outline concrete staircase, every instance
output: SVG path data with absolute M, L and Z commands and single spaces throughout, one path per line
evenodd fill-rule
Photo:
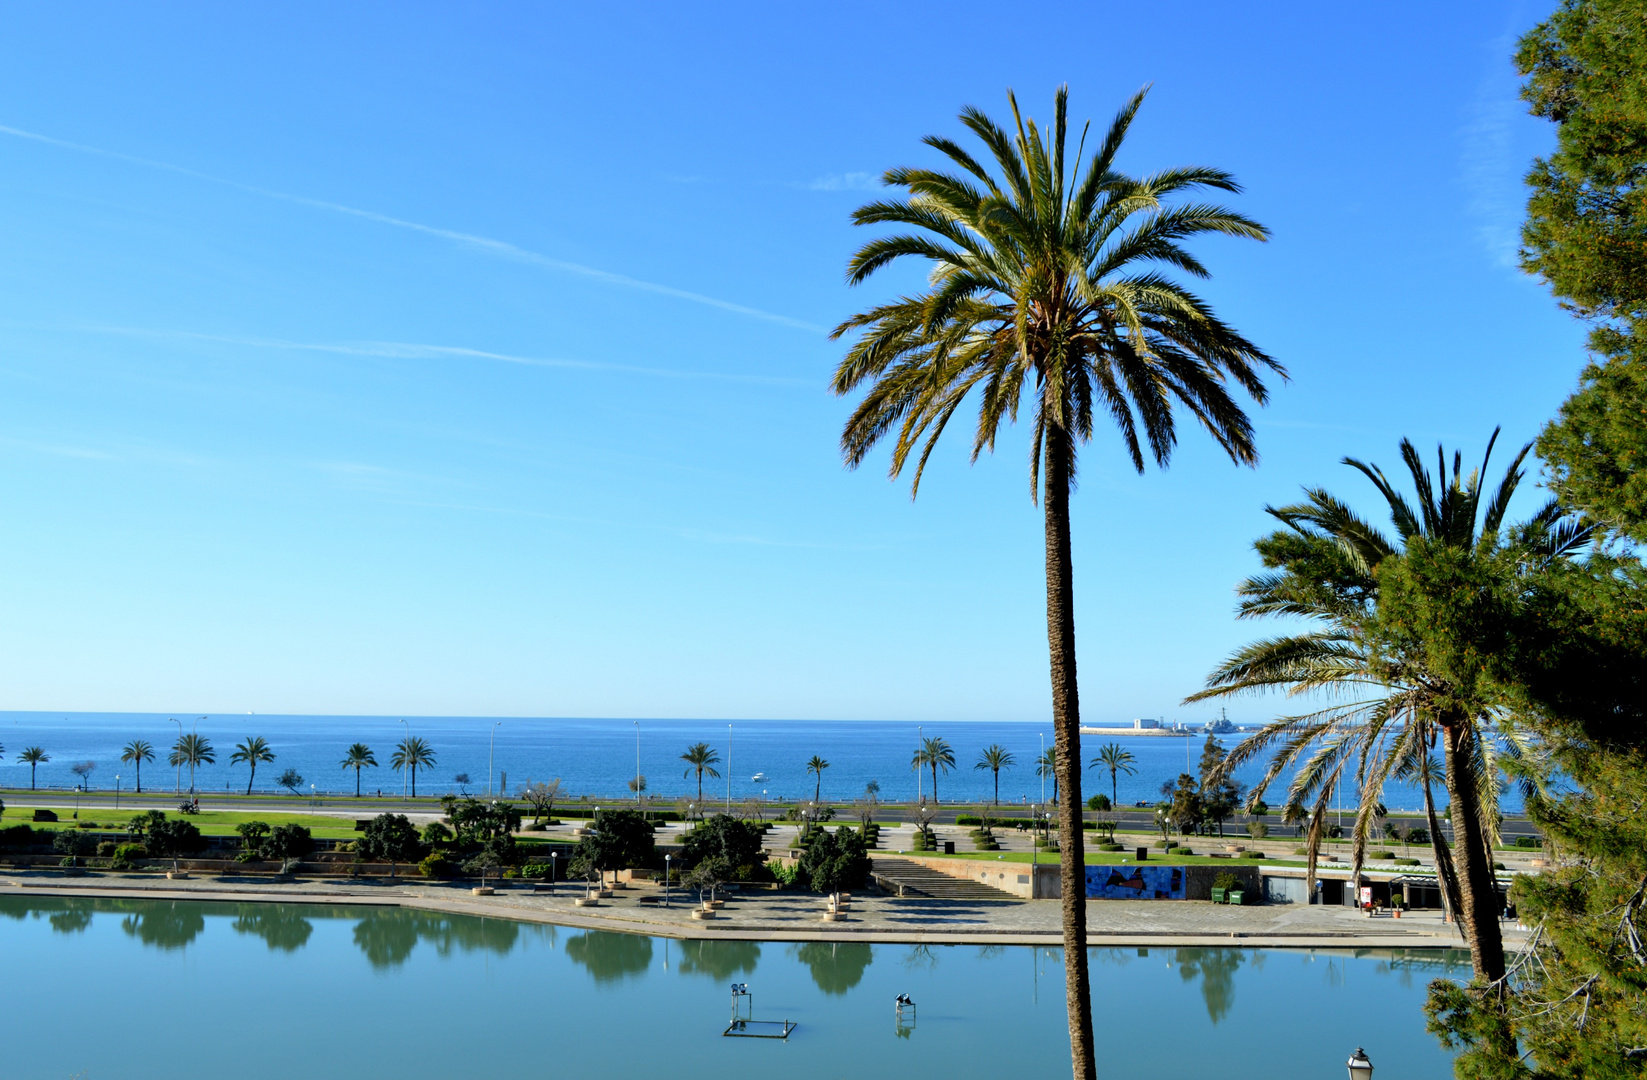
M 1019 900 L 1010 893 L 967 879 L 949 876 L 908 860 L 895 858 L 873 858 L 872 863 L 872 875 L 878 885 L 899 896 L 910 896 L 951 900 Z

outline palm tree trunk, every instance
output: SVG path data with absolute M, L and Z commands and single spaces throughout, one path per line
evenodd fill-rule
M 1056 755 L 1055 776 L 1067 797 L 1059 803 L 1060 839 L 1060 877 L 1066 993 L 1074 1080 L 1096 1080 L 1096 1070 L 1088 967 L 1083 837 L 1076 811 L 1080 803 L 1080 737 L 1069 510 L 1070 464 L 1067 434 L 1051 424 L 1046 432 L 1044 481 L 1045 549 L 1049 654 Z
M 994 770 L 994 798 L 993 802 L 995 806 L 999 807 L 999 771 L 998 768 Z
M 356 766 L 357 776 L 357 798 L 361 798 L 361 769 L 359 765 Z
M 933 801 L 935 805 L 939 802 L 937 790 L 937 780 L 938 776 L 936 764 L 937 765 L 935 758 L 931 765 L 932 777 Z
M 1445 917 L 1458 924 L 1459 899 L 1456 874 L 1452 862 L 1452 856 L 1441 830 L 1439 819 L 1434 806 L 1432 786 L 1427 776 L 1422 780 L 1426 817 L 1437 872 L 1438 888 Z M 1427 755 L 1427 747 L 1421 743 L 1419 750 L 1421 755 Z
M 255 780 L 255 764 L 252 764 L 246 792 L 248 796 L 251 794 L 253 784 Z
M 141 794 L 141 765 L 139 759 L 136 764 L 136 794 Z
M 1457 871 L 1458 919 L 1471 951 L 1475 976 L 1493 982 L 1503 978 L 1505 971 L 1496 880 L 1482 823 L 1474 770 L 1471 765 L 1473 730 L 1464 717 L 1457 717 L 1453 723 L 1442 723 L 1445 746 L 1445 780 L 1450 798 L 1454 834 L 1453 859 Z
M 1112 778 L 1112 806 L 1118 809 L 1118 783 L 1116 770 L 1111 768 Z
M 416 786 L 416 765 L 414 762 L 411 766 L 411 774 L 410 778 L 411 782 L 411 797 L 415 799 L 416 795 L 415 784 Z

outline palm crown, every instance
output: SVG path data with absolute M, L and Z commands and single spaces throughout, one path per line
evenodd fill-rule
M 348 747 L 340 768 L 347 769 L 353 768 L 357 774 L 357 797 L 360 797 L 361 771 L 364 767 L 378 767 L 375 755 L 368 745 L 358 742 Z
M 141 794 L 141 767 L 142 763 L 154 760 L 153 745 L 144 739 L 136 739 L 129 743 L 123 748 L 120 761 L 134 764 L 136 771 L 136 792 Z
M 912 769 L 918 771 L 924 767 L 931 770 L 934 802 L 938 801 L 937 790 L 937 779 L 940 768 L 946 773 L 955 767 L 955 758 L 953 750 L 946 740 L 940 737 L 925 737 L 912 758 Z
M 716 750 L 707 743 L 700 742 L 689 747 L 680 758 L 689 766 L 682 775 L 691 775 L 696 771 L 698 788 L 698 802 L 702 803 L 702 781 L 705 773 L 717 779 L 721 775 L 715 767 L 721 760 Z
M 1495 429 L 1480 468 L 1466 474 L 1456 453 L 1450 471 L 1440 451 L 1434 476 L 1409 440 L 1399 446 L 1418 499 L 1415 507 L 1377 467 L 1349 457 L 1343 460 L 1371 480 L 1387 504 L 1396 539 L 1392 540 L 1323 489 L 1307 489 L 1304 502 L 1267 511 L 1285 527 L 1256 543 L 1267 570 L 1238 587 L 1240 617 L 1286 616 L 1306 618 L 1316 625 L 1303 632 L 1258 641 L 1237 651 L 1215 669 L 1193 701 L 1247 692 L 1282 690 L 1290 696 L 1322 694 L 1343 699 L 1316 710 L 1278 719 L 1235 747 L 1218 771 L 1220 776 L 1268 751 L 1271 761 L 1249 798 L 1256 801 L 1288 767 L 1295 767 L 1287 804 L 1308 807 L 1309 876 L 1313 877 L 1330 798 L 1341 782 L 1349 779 L 1361 792 L 1354 829 L 1354 862 L 1358 873 L 1387 779 L 1416 779 L 1425 798 L 1444 900 L 1457 911 L 1467 892 L 1491 891 L 1490 849 L 1497 832 L 1498 763 L 1494 740 L 1482 730 L 1495 711 L 1436 669 L 1411 631 L 1393 633 L 1382 617 L 1380 568 L 1439 551 L 1520 574 L 1574 554 L 1589 538 L 1589 530 L 1565 519 L 1552 500 L 1520 526 L 1506 528 L 1505 519 L 1531 445 L 1522 447 L 1492 491 L 1483 478 L 1498 434 Z M 1450 857 L 1436 820 L 1428 778 L 1438 771 L 1428 755 L 1442 734 L 1458 851 Z M 1536 753 L 1512 725 L 1500 729 L 1515 753 Z M 1495 945 L 1471 940 L 1478 954 L 1494 953 Z M 1494 936 L 1497 920 L 1481 931 Z
M 1112 780 L 1112 804 L 1118 803 L 1118 774 L 1134 775 L 1136 771 L 1134 755 L 1117 743 L 1110 742 L 1100 747 L 1099 752 L 1090 762 L 1089 767 L 1108 769 Z
M 261 737 L 249 737 L 246 741 L 237 745 L 235 751 L 231 756 L 231 764 L 246 763 L 250 765 L 250 773 L 247 790 L 247 795 L 251 793 L 257 765 L 275 760 L 275 755 L 265 739 Z
M 994 783 L 994 803 L 999 804 L 999 774 L 1002 769 L 1010 767 L 1015 761 L 1014 755 L 1000 744 L 993 744 L 981 752 L 979 759 L 974 765 L 975 770 L 988 770 L 992 772 Z
M 412 796 L 416 795 L 416 777 L 418 769 L 432 767 L 436 762 L 436 756 L 431 746 L 421 737 L 407 736 L 398 744 L 391 758 L 391 766 L 397 770 L 409 770 Z

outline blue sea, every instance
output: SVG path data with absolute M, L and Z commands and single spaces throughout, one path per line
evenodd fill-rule
M 719 778 L 704 777 L 704 799 L 741 801 L 752 796 L 789 800 L 811 797 L 819 783 L 805 768 L 813 754 L 830 762 L 822 777 L 822 796 L 842 800 L 859 797 L 872 779 L 886 802 L 912 801 L 919 785 L 909 764 L 922 736 L 943 736 L 955 750 L 957 768 L 939 775 L 937 795 L 943 801 L 992 799 L 992 776 L 973 767 L 984 747 L 999 743 L 1014 754 L 1017 761 L 999 777 L 1001 802 L 1034 802 L 1051 793 L 1050 781 L 1036 776 L 1034 761 L 1053 742 L 1050 722 L 952 722 L 920 725 L 895 721 L 626 719 L 236 715 L 0 712 L 0 787 L 28 787 L 29 767 L 16 759 L 25 746 L 39 745 L 51 758 L 37 769 L 41 788 L 71 789 L 78 781 L 71 766 L 91 761 L 90 788 L 133 790 L 132 765 L 119 761 L 122 746 L 139 737 L 153 744 L 157 760 L 142 767 L 144 790 L 172 790 L 179 782 L 178 771 L 164 763 L 179 730 L 195 731 L 212 742 L 218 761 L 198 769 L 194 784 L 199 792 L 246 790 L 248 768 L 228 763 L 235 744 L 255 735 L 267 739 L 277 759 L 258 768 L 255 789 L 275 792 L 277 778 L 288 767 L 302 774 L 302 792 L 331 796 L 354 793 L 355 773 L 340 766 L 346 747 L 357 741 L 371 746 L 381 767 L 363 772 L 363 792 L 399 795 L 407 778 L 388 767 L 395 746 L 408 732 L 430 743 L 437 763 L 417 776 L 418 794 L 486 793 L 489 758 L 493 769 L 492 791 L 515 791 L 527 781 L 559 779 L 571 797 L 622 798 L 637 771 L 646 779 L 646 794 L 671 799 L 698 791 L 680 758 L 692 743 L 707 742 L 720 754 Z M 1118 736 L 1113 737 L 1135 756 L 1136 773 L 1117 778 L 1121 803 L 1158 799 L 1160 785 L 1197 764 L 1204 739 Z M 1391 784 L 1383 800 L 1392 810 L 1421 808 L 1416 790 Z M 1084 793 L 1111 791 L 1108 772 L 1087 769 Z M 1083 735 L 1083 753 L 1089 760 L 1110 735 Z M 1237 776 L 1249 785 L 1262 774 L 1256 765 Z M 1505 794 L 1505 811 L 1520 809 L 1514 792 Z M 919 792 L 931 796 L 929 771 L 920 780 Z M 1277 806 L 1284 787 L 1278 782 L 1269 801 Z M 1243 736 L 1219 736 L 1227 748 Z M 1354 790 L 1345 790 L 1345 806 L 1353 805 Z

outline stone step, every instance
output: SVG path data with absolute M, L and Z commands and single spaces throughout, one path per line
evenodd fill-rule
M 1008 892 L 979 883 L 945 874 L 909 860 L 892 858 L 877 858 L 872 861 L 872 873 L 876 879 L 899 894 L 941 899 L 976 900 L 1014 900 L 1019 899 Z

